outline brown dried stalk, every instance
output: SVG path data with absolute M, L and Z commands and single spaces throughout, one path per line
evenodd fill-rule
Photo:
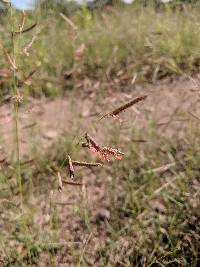
M 73 202 L 54 202 L 55 205 L 59 205 L 63 206 L 68 205 L 73 205 Z
M 71 179 L 73 180 L 75 175 L 73 164 L 70 156 L 68 154 L 68 159 L 69 173 Z
M 17 66 L 15 64 L 14 59 L 12 59 L 7 50 L 0 42 L 0 47 L 3 51 L 4 55 L 5 55 L 8 61 L 8 62 L 13 70 L 17 70 Z
M 31 159 L 21 162 L 21 165 L 25 165 L 30 164 L 34 162 L 34 159 Z
M 188 113 L 193 117 L 198 120 L 200 120 L 200 117 L 199 117 L 191 112 L 189 111 Z
M 100 118 L 100 120 L 106 117 L 111 116 L 116 116 L 123 111 L 124 111 L 135 104 L 146 99 L 147 95 L 143 95 L 145 96 L 138 97 L 132 100 L 127 103 L 124 104 L 111 112 L 108 113 L 104 115 Z
M 104 166 L 100 163 L 90 162 L 86 162 L 72 161 L 73 165 L 76 166 L 82 166 L 89 167 L 93 167 Z
M 62 182 L 66 184 L 78 186 L 82 186 L 83 184 L 84 183 L 76 182 L 68 181 L 63 179 Z
M 58 172 L 57 176 L 58 174 L 58 188 L 59 192 L 62 192 L 63 186 L 62 182 L 62 178 L 60 174 L 60 172 Z
M 72 30 L 77 30 L 78 27 L 65 15 L 62 13 L 60 13 L 60 16 L 74 29 Z
M 169 163 L 169 164 L 164 165 L 160 167 L 149 170 L 144 173 L 162 173 L 168 171 L 170 168 L 175 166 L 177 164 L 173 163 Z
M 18 31 L 13 32 L 16 34 L 20 34 L 28 32 L 35 28 L 37 26 L 37 22 L 35 23 L 29 27 L 25 29 L 20 31 L 21 30 Z
M 28 124 L 22 127 L 22 129 L 28 129 L 33 127 L 37 125 L 37 124 L 38 123 L 34 122 L 30 124 Z
M 22 33 L 25 21 L 25 12 L 26 11 L 22 10 L 21 15 L 21 20 L 19 25 L 19 29 L 18 33 Z
M 149 142 L 147 140 L 143 139 L 133 139 L 130 141 L 140 143 L 144 143 Z

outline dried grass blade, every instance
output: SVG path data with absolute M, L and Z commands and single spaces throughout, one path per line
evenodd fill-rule
M 200 117 L 199 117 L 191 112 L 188 113 L 194 118 L 200 121 Z
M 62 180 L 63 183 L 76 186 L 81 186 L 84 184 L 79 182 L 74 182 L 65 180 Z
M 62 13 L 60 13 L 60 15 L 71 27 L 75 30 L 77 30 L 78 27 L 65 15 Z
M 30 164 L 34 162 L 34 159 L 31 159 L 21 162 L 21 165 L 25 165 Z
M 100 120 L 106 117 L 111 116 L 115 116 L 122 112 L 123 111 L 124 111 L 135 104 L 146 99 L 147 97 L 147 95 L 143 95 L 145 96 L 141 96 L 134 99 L 124 104 L 111 112 L 106 114 L 100 118 Z
M 58 188 L 59 192 L 62 192 L 63 187 L 62 178 L 60 174 L 60 172 L 58 172 L 57 176 L 58 174 Z
M 177 164 L 173 163 L 169 163 L 169 164 L 164 165 L 160 167 L 149 170 L 144 173 L 162 173 L 169 170 L 170 168 L 175 166 Z
M 34 122 L 30 124 L 28 124 L 22 127 L 22 129 L 28 129 L 33 127 L 37 125 L 37 124 L 38 123 Z
M 68 205 L 73 205 L 73 203 L 71 202 L 54 202 L 55 205 L 59 205 L 63 206 Z
M 144 143 L 149 142 L 147 140 L 143 139 L 133 139 L 130 141 L 138 143 Z

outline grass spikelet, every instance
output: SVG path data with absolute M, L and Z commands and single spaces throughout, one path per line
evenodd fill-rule
M 102 164 L 97 162 L 98 163 L 92 162 L 86 162 L 72 161 L 73 165 L 76 166 L 82 166 L 89 167 L 93 167 L 104 166 Z
M 70 156 L 68 154 L 68 163 L 69 171 L 69 175 L 72 180 L 74 179 L 75 175 L 73 164 Z
M 7 50 L 0 42 L 0 47 L 2 50 L 7 59 L 7 60 L 10 65 L 12 69 L 13 70 L 17 70 L 17 66 L 15 64 L 14 59 L 12 59 Z
M 122 152 L 120 150 L 109 147 L 103 147 L 100 151 L 99 153 L 99 157 L 100 159 L 110 161 L 112 158 L 113 157 L 118 160 L 122 160 L 122 159 L 125 154 Z
M 96 143 L 92 137 L 87 133 L 85 135 L 86 142 L 82 143 L 83 148 L 84 147 L 86 147 L 92 152 L 97 153 L 99 158 L 102 160 L 110 161 L 113 157 L 118 160 L 121 160 L 125 154 L 117 149 L 109 147 L 102 147 Z
M 63 187 L 62 178 L 60 174 L 60 173 L 59 171 L 57 175 L 58 177 L 58 188 L 59 192 L 62 192 Z
M 104 115 L 100 118 L 100 120 L 106 117 L 111 116 L 116 116 L 120 113 L 124 111 L 135 104 L 146 99 L 147 95 L 143 95 L 145 96 L 138 97 L 124 104 L 111 112 Z

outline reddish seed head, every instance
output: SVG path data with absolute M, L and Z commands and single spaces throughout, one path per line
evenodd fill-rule
M 89 150 L 94 153 L 97 153 L 99 158 L 102 160 L 111 161 L 111 160 L 113 157 L 118 160 L 122 160 L 123 158 L 124 153 L 121 152 L 117 149 L 112 148 L 110 147 L 106 147 L 100 148 L 98 149 L 94 147 L 90 147 Z

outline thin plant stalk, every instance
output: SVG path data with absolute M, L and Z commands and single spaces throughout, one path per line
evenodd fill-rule
M 23 195 L 22 178 L 21 174 L 20 155 L 20 144 L 19 123 L 19 103 L 18 101 L 14 101 L 14 96 L 18 95 L 17 80 L 16 73 L 16 69 L 13 69 L 13 81 L 12 85 L 13 93 L 13 100 L 14 120 L 14 128 L 15 126 L 14 133 L 14 137 L 16 144 L 15 148 L 16 166 L 16 176 L 19 193 L 20 199 L 20 216 L 22 229 L 24 232 L 26 239 L 25 237 L 25 242 L 28 252 L 29 258 L 31 258 L 30 247 L 30 242 L 28 236 L 29 236 L 29 232 L 26 223 L 24 214 L 23 203 Z M 17 45 L 19 45 L 19 41 L 20 35 L 18 36 L 16 40 L 15 37 L 13 33 L 14 32 L 15 22 L 11 4 L 10 5 L 10 13 L 12 24 L 12 46 L 14 63 L 16 61 L 17 57 L 17 53 L 16 48 L 17 50 Z
M 14 101 L 13 102 L 14 115 L 15 131 L 14 133 L 16 145 L 15 149 L 16 155 L 16 174 L 18 187 L 19 191 L 20 199 L 20 207 L 22 215 L 23 215 L 23 197 L 22 186 L 21 175 L 20 156 L 20 148 L 19 125 L 19 121 L 18 102 Z M 13 69 L 13 95 L 16 95 L 17 91 L 16 80 L 16 69 Z M 12 43 L 13 55 L 13 59 L 16 60 L 16 43 L 14 35 L 12 33 Z M 14 32 L 14 24 L 15 26 L 13 15 L 14 17 L 12 10 L 12 6 L 10 6 L 10 12 L 12 24 L 12 32 Z

